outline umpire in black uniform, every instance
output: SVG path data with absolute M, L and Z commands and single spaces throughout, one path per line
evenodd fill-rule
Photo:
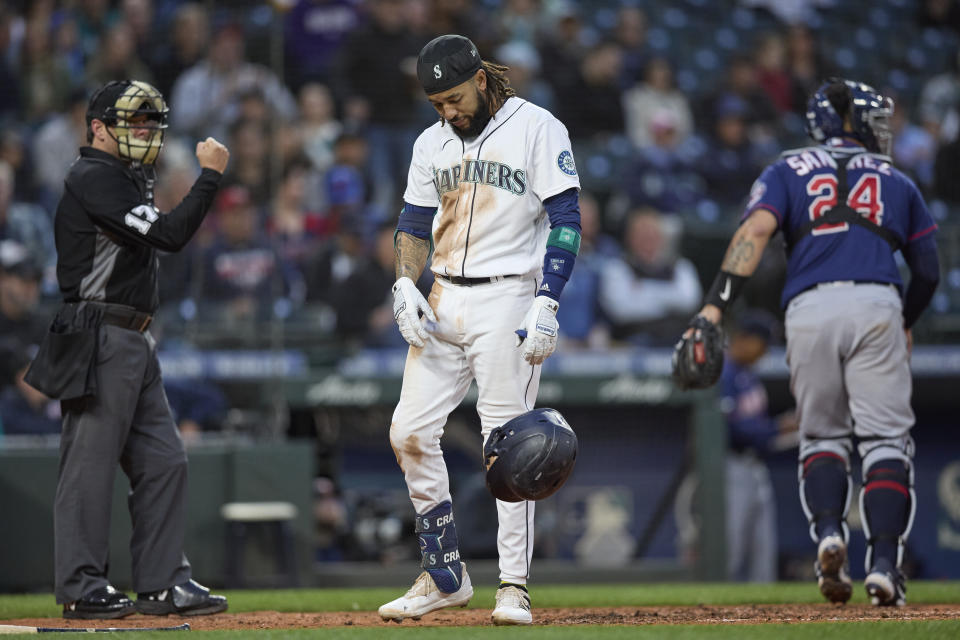
M 191 567 L 183 553 L 187 475 L 187 458 L 164 393 L 154 340 L 148 330 L 158 303 L 158 250 L 176 252 L 184 247 L 202 223 L 230 157 L 227 148 L 211 137 L 197 144 L 196 156 L 203 170 L 185 199 L 169 213 L 160 213 L 153 204 L 154 164 L 162 146 L 168 111 L 162 95 L 145 81 L 110 81 L 92 96 L 87 110 L 88 142 L 69 171 L 55 217 L 58 283 L 64 300 L 25 379 L 29 384 L 62 402 L 63 418 L 58 482 L 54 511 L 55 541 L 55 595 L 65 618 L 119 618 L 133 613 L 197 615 L 225 611 L 228 602 L 191 580 Z M 138 594 L 136 603 L 110 585 L 107 576 L 112 490 L 117 462 L 131 481 L 128 501 L 132 522 L 132 586 Z

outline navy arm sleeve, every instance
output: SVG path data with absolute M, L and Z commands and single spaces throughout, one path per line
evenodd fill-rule
M 568 250 L 553 246 L 548 246 L 544 257 L 543 280 L 537 295 L 545 295 L 555 300 L 559 300 L 560 295 L 573 270 L 576 255 Z M 579 235 L 581 231 L 578 191 L 576 188 L 570 188 L 554 196 L 545 199 L 543 203 L 549 217 L 551 230 L 561 226 L 575 229 Z
M 908 328 L 912 327 L 931 300 L 939 282 L 940 272 L 939 261 L 936 243 L 932 233 L 903 246 L 902 251 L 903 256 L 911 272 L 910 282 L 906 290 L 903 309 L 904 321 L 904 326 Z
M 577 188 L 570 188 L 554 196 L 548 198 L 543 201 L 544 206 L 547 212 L 550 222 L 550 227 L 565 226 L 575 229 L 578 233 L 581 232 L 580 215 L 578 192 Z
M 428 239 L 432 237 L 432 228 L 433 218 L 437 210 L 436 207 L 424 207 L 410 204 L 405 202 L 400 214 L 397 227 L 397 231 L 401 231 L 422 239 Z
M 176 207 L 166 214 L 162 214 L 153 206 L 146 204 L 135 181 L 128 175 L 112 170 L 89 176 L 95 180 L 84 180 L 82 196 L 78 198 L 94 223 L 113 235 L 131 244 L 144 245 L 170 252 L 177 252 L 186 245 L 199 227 L 211 205 L 219 185 L 221 173 L 210 169 L 203 169 L 188 194 Z

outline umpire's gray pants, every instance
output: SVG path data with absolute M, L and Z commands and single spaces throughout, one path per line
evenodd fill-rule
M 190 580 L 190 566 L 183 554 L 187 473 L 185 450 L 173 420 L 163 387 L 152 335 L 104 324 L 100 329 L 97 361 L 98 395 L 78 408 L 65 403 L 60 450 L 59 476 L 54 509 L 55 549 L 55 595 L 58 603 L 69 603 L 108 583 L 109 537 L 113 485 L 118 461 L 131 483 L 128 501 L 132 522 L 132 588 L 138 593 L 160 590 Z

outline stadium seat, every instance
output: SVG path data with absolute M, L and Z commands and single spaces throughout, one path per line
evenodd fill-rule
M 271 531 L 274 537 L 274 554 L 279 577 L 279 586 L 292 588 L 300 585 L 295 557 L 294 538 L 291 522 L 297 517 L 297 507 L 290 502 L 232 502 L 222 505 L 220 510 L 221 516 L 227 525 L 225 574 L 228 588 L 241 588 L 247 586 L 248 578 L 245 573 L 244 555 L 248 536 L 254 528 L 264 527 Z

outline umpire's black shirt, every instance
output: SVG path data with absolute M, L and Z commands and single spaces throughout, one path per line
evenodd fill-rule
M 176 252 L 185 246 L 202 222 L 217 190 L 221 174 L 215 170 L 204 169 L 183 201 L 167 214 L 160 213 L 153 204 L 152 188 L 143 175 L 118 158 L 92 147 L 82 147 L 78 158 L 71 167 L 66 177 L 64 193 L 59 203 L 55 219 L 55 239 L 58 256 L 57 271 L 59 285 L 65 302 L 94 301 L 126 305 L 151 314 L 159 305 L 158 286 L 158 250 Z

